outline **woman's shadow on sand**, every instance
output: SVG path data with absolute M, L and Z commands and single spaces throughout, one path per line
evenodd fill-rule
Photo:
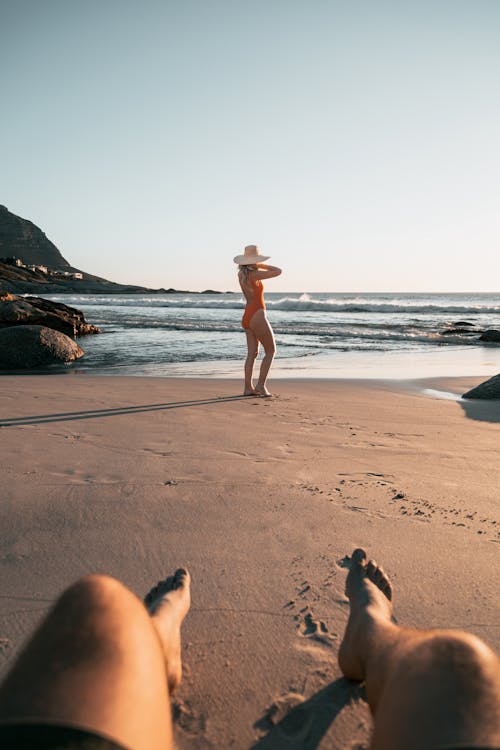
M 355 702 L 364 701 L 365 697 L 364 689 L 357 683 L 349 681 L 345 678 L 340 678 L 316 693 L 306 701 L 300 703 L 294 707 L 277 723 L 273 721 L 276 711 L 275 706 L 268 709 L 262 717 L 254 724 L 254 728 L 268 733 L 252 746 L 251 750 L 315 750 L 327 733 L 336 718 L 344 708 Z

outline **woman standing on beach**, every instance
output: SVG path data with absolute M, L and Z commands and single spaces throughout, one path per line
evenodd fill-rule
M 270 256 L 261 255 L 256 245 L 250 245 L 245 247 L 243 255 L 239 255 L 234 258 L 234 262 L 239 266 L 238 277 L 241 288 L 246 300 L 246 305 L 242 320 L 242 326 L 246 333 L 248 353 L 245 363 L 245 375 L 244 396 L 256 395 L 267 397 L 271 395 L 266 386 L 266 381 L 276 350 L 273 332 L 265 312 L 264 292 L 262 280 L 275 277 L 281 275 L 281 269 L 264 263 Z M 257 385 L 253 387 L 253 370 L 259 347 L 260 342 L 264 348 L 265 354 L 262 360 Z

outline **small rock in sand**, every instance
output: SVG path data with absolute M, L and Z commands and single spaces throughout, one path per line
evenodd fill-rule
M 84 351 L 68 336 L 60 332 L 44 326 L 32 325 L 16 326 L 0 329 L 0 369 L 27 369 L 57 363 L 65 363 L 76 360 L 84 355 Z

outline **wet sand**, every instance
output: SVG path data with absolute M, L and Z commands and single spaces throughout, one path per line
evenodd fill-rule
M 174 702 L 178 748 L 366 748 L 371 722 L 361 688 L 342 679 L 336 658 L 348 611 L 344 592 L 346 554 L 360 545 L 383 564 L 393 581 L 396 618 L 405 625 L 467 628 L 500 651 L 500 585 L 497 574 L 500 545 L 500 402 L 470 403 L 425 395 L 422 388 L 457 395 L 485 377 L 398 383 L 375 381 L 273 381 L 274 399 L 239 398 L 240 381 L 64 376 L 7 376 L 0 378 L 1 514 L 0 566 L 2 583 L 0 647 L 2 673 L 57 594 L 74 579 L 93 570 L 120 577 L 141 597 L 157 579 L 185 564 L 193 576 L 193 605 L 184 628 L 185 677 Z

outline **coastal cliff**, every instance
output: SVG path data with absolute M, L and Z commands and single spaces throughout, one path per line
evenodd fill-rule
M 35 292 L 40 293 L 137 293 L 153 291 L 145 287 L 119 284 L 93 275 L 74 267 L 65 259 L 60 251 L 41 229 L 32 222 L 11 212 L 4 206 L 0 206 L 0 289 L 13 293 L 22 294 Z
M 60 269 L 69 271 L 71 267 L 69 263 L 62 255 L 57 247 L 50 241 L 42 230 L 30 221 L 12 213 L 4 206 L 0 204 L 0 258 L 12 256 L 18 258 L 26 265 L 42 265 L 54 269 Z
M 40 228 L 30 221 L 12 213 L 4 206 L 0 204 L 0 290 L 16 294 L 34 293 L 39 294 L 55 294 L 67 293 L 98 294 L 102 293 L 125 294 L 157 293 L 166 294 L 184 290 L 167 289 L 163 288 L 153 289 L 144 286 L 121 284 L 96 276 L 71 266 L 58 249 Z

